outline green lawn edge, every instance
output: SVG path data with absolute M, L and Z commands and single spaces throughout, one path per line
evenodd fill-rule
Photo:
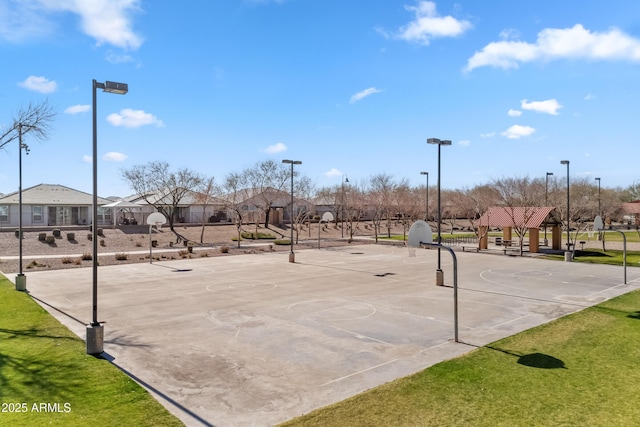
M 310 426 L 542 426 L 560 425 L 601 426 L 636 426 L 640 417 L 640 371 L 638 367 L 640 349 L 640 291 L 634 291 L 595 306 L 471 351 L 464 356 L 437 364 L 418 373 L 386 384 L 348 399 L 283 423 L 279 427 Z
M 0 274 L 0 425 L 27 426 L 183 426 L 182 422 L 170 413 L 148 392 L 115 366 L 106 360 L 87 355 L 85 343 L 39 305 L 25 292 L 16 291 L 14 284 Z

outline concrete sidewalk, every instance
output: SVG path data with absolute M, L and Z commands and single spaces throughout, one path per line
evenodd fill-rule
M 475 348 L 630 291 L 640 285 L 640 269 L 628 269 L 628 285 L 622 284 L 623 268 L 458 252 L 459 318 L 459 342 L 453 342 L 454 328 L 451 256 L 444 250 L 442 256 L 446 287 L 434 287 L 437 251 L 420 249 L 411 258 L 407 248 L 382 245 L 359 245 L 296 252 L 296 263 L 288 263 L 288 252 L 178 260 L 167 262 L 99 267 L 98 319 L 105 322 L 105 356 L 150 390 L 168 409 L 190 426 L 272 425 L 467 352 Z M 91 316 L 91 268 L 28 273 L 28 289 L 49 311 L 83 339 Z

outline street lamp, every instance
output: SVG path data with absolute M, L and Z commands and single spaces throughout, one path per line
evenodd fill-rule
M 348 178 L 346 174 L 343 174 L 342 177 L 341 201 L 341 235 L 343 239 L 344 237 L 344 195 L 345 193 L 344 188 L 344 184 L 349 182 Z
M 441 140 L 437 138 L 427 138 L 427 144 L 438 144 L 438 164 L 437 201 L 437 205 L 438 213 L 437 217 L 438 221 L 437 228 L 437 242 L 439 246 L 441 243 L 441 146 L 446 145 L 450 145 L 453 143 L 449 140 Z M 444 279 L 443 272 L 441 268 L 441 248 L 438 246 L 438 261 L 436 273 L 436 285 L 440 286 L 444 286 Z
M 26 291 L 26 277 L 23 273 L 23 215 L 22 192 L 22 150 L 24 149 L 26 154 L 29 154 L 29 146 L 23 143 L 23 132 L 22 130 L 23 126 L 28 126 L 20 123 L 18 124 L 19 156 L 19 187 L 18 191 L 19 195 L 19 228 L 18 232 L 19 244 L 19 272 L 16 278 L 15 286 L 17 291 Z
M 595 179 L 598 183 L 598 215 L 601 215 L 601 202 L 600 195 L 601 185 L 600 187 L 601 182 L 601 178 L 597 177 Z
M 97 272 L 98 262 L 98 246 L 97 223 L 98 217 L 97 212 L 98 208 L 97 197 L 97 103 L 97 89 L 102 89 L 104 92 L 125 95 L 128 91 L 128 85 L 125 83 L 119 83 L 107 81 L 104 84 L 92 79 L 92 121 L 93 128 L 92 149 L 93 155 L 92 159 L 93 167 L 93 185 L 92 218 L 92 323 L 87 326 L 86 346 L 88 354 L 98 354 L 103 352 L 104 334 L 103 326 L 99 322 L 97 316 L 97 306 L 98 276 Z
M 295 261 L 295 254 L 293 250 L 294 241 L 293 238 L 293 229 L 294 207 L 294 189 L 293 185 L 294 169 L 294 165 L 299 165 L 303 163 L 300 161 L 288 160 L 284 159 L 286 160 L 282 160 L 282 163 L 291 165 L 291 202 L 290 221 L 290 225 L 291 233 L 290 242 L 291 248 L 289 256 L 289 262 L 294 263 Z
M 561 160 L 560 164 L 566 165 L 567 169 L 567 251 L 570 251 L 570 189 L 569 172 L 569 168 L 570 160 Z M 565 259 L 570 261 L 570 254 L 568 259 L 565 255 Z
M 546 172 L 545 189 L 545 207 L 549 206 L 548 205 L 548 186 L 549 176 L 553 176 L 553 172 Z M 546 218 L 545 216 L 545 220 L 544 229 L 545 227 L 544 234 L 544 245 L 548 247 L 547 231 L 547 227 Z
M 424 171 L 421 171 L 420 174 L 422 175 L 426 175 L 426 204 L 425 221 L 428 221 L 428 217 L 429 197 L 429 173 Z

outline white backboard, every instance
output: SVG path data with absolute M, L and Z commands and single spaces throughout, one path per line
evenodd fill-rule
M 410 228 L 408 236 L 408 245 L 414 247 L 419 247 L 421 243 L 433 243 L 433 234 L 431 229 L 427 222 L 420 220 L 415 222 L 414 222 Z
M 599 215 L 595 217 L 594 221 L 594 225 L 593 227 L 594 231 L 600 231 L 604 230 L 604 224 L 602 219 Z
M 325 212 L 322 217 L 321 221 L 324 222 L 328 222 L 333 221 L 334 218 L 332 213 L 330 212 Z
M 149 215 L 146 221 L 147 225 L 155 225 L 159 227 L 167 222 L 166 217 L 162 214 L 158 212 L 154 212 Z

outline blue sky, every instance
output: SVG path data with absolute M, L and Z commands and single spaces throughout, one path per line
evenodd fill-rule
M 547 171 L 563 176 L 567 168 L 559 160 L 571 160 L 571 175 L 601 178 L 602 187 L 628 186 L 640 177 L 638 165 L 640 40 L 640 1 L 512 1 L 230 0 L 155 1 L 143 0 L 0 0 L 0 129 L 6 129 L 19 108 L 48 99 L 58 113 L 50 137 L 44 141 L 25 139 L 32 152 L 23 158 L 23 189 L 40 183 L 61 184 L 91 193 L 92 79 L 129 83 L 129 93 L 123 96 L 98 92 L 99 196 L 128 195 L 132 192 L 120 176 L 121 169 L 155 160 L 168 161 L 174 169 L 186 167 L 222 182 L 227 173 L 240 171 L 265 159 L 291 159 L 303 161 L 299 169 L 320 187 L 339 185 L 345 173 L 351 182 L 362 182 L 374 174 L 385 173 L 419 186 L 425 182 L 419 171 L 429 171 L 431 186 L 437 182 L 437 146 L 425 144 L 427 138 L 451 139 L 452 146 L 442 148 L 442 188 L 465 188 L 507 176 L 544 177 Z M 18 190 L 18 144 L 0 151 L 0 193 Z

